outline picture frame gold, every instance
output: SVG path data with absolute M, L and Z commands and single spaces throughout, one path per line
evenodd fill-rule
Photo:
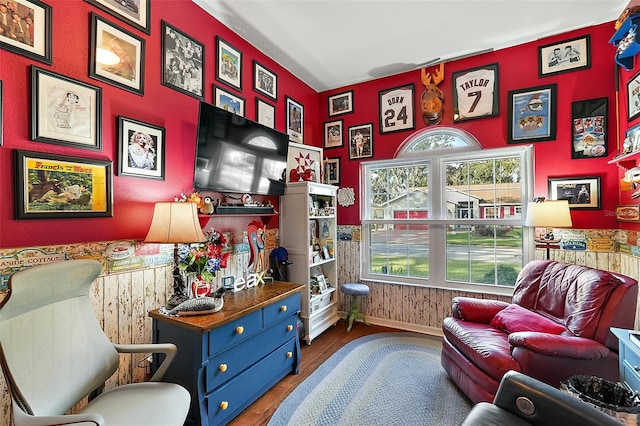
M 20 150 L 15 150 L 15 169 L 16 219 L 42 219 L 96 217 L 113 217 L 113 183 L 112 162 L 107 160 L 90 159 Z

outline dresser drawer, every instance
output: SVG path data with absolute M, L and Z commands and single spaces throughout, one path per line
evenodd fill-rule
M 265 328 L 285 318 L 295 315 L 300 309 L 300 294 L 296 294 L 267 306 L 263 309 L 264 315 L 264 320 Z
M 295 316 L 290 316 L 291 321 L 284 321 L 271 327 L 224 352 L 218 354 L 209 360 L 206 367 L 206 393 L 210 392 L 233 378 L 240 373 L 261 359 L 287 342 L 295 339 L 296 335 L 295 326 Z
M 206 397 L 209 425 L 217 425 L 226 424 L 284 376 L 293 372 L 296 359 L 296 343 L 294 339 L 282 346 L 220 388 Z
M 222 326 L 209 332 L 208 342 L 209 346 L 208 356 L 210 357 L 230 347 L 246 340 L 262 330 L 262 311 L 259 310 L 254 312 Z
M 628 346 L 623 347 L 624 354 L 619 354 L 624 356 L 624 359 L 621 359 L 622 366 L 623 370 L 624 380 L 634 391 L 640 390 L 640 356 Z

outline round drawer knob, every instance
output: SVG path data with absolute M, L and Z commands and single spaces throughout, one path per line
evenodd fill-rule
M 636 365 L 636 366 L 633 367 L 633 368 L 636 372 L 640 371 L 640 367 Z
M 235 331 L 236 331 L 237 334 L 243 334 L 244 330 L 245 329 L 241 326 L 238 326 Z
M 288 357 L 286 358 L 290 358 L 294 355 L 293 354 L 290 350 L 289 352 L 287 352 L 286 356 Z
M 227 364 L 220 364 L 219 369 L 220 372 L 226 372 L 227 370 Z
M 287 325 L 287 331 L 292 331 L 293 329 L 293 325 Z
M 285 312 L 287 311 L 287 307 L 288 306 L 284 305 L 282 306 L 281 306 L 280 310 L 282 311 L 280 312 Z
M 229 404 L 228 403 L 227 401 L 223 401 L 220 403 L 220 407 L 222 410 L 226 410 L 227 409 Z

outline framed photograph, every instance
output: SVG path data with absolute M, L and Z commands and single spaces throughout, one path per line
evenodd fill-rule
M 144 95 L 144 73 L 145 41 L 132 33 L 116 26 L 100 17 L 99 15 L 91 13 L 91 41 L 90 64 L 90 76 L 96 79 L 133 92 L 140 95 Z
M 568 200 L 570 209 L 601 209 L 600 198 L 601 188 L 599 176 L 590 176 L 588 177 L 554 178 L 548 178 L 548 194 L 550 200 Z
M 319 287 L 319 292 L 322 293 L 326 292 L 328 289 L 326 279 L 324 275 L 322 274 L 316 277 L 317 282 Z
M 349 159 L 369 158 L 373 156 L 373 123 L 366 124 L 349 127 L 348 131 L 349 149 Z
M 219 87 L 214 85 L 214 101 L 215 105 L 226 110 L 233 112 L 238 115 L 244 116 L 245 112 L 245 100 L 241 97 L 230 93 Z
M 102 113 L 101 108 L 102 92 L 100 87 L 94 86 L 32 65 L 31 74 L 32 82 L 31 121 L 31 139 L 35 141 L 66 145 L 96 150 L 102 150 Z
M 118 116 L 118 175 L 165 180 L 165 132 L 164 128 L 122 116 Z
M 288 159 L 287 164 L 288 178 L 287 182 L 294 182 L 307 181 L 321 183 L 321 177 L 323 153 L 323 148 L 315 147 L 289 142 Z
M 16 188 L 16 219 L 23 219 L 102 217 L 111 217 L 113 205 L 113 186 L 112 165 L 111 161 L 73 157 L 65 155 L 58 155 L 19 150 L 15 150 L 16 174 L 15 184 Z
M 4 145 L 3 144 L 3 92 L 3 82 L 4 81 L 0 80 L 0 146 Z
M 496 116 L 499 114 L 498 68 L 498 64 L 494 63 L 488 65 L 462 71 L 456 72 L 452 74 L 453 84 L 453 121 L 458 122 L 473 119 Z
M 415 129 L 414 100 L 414 84 L 409 84 L 402 86 L 385 90 L 379 91 L 380 132 L 382 134 L 411 129 Z
M 329 96 L 328 99 L 328 110 L 329 116 L 332 116 L 349 113 L 353 112 L 353 90 Z
M 299 103 L 286 95 L 286 128 L 291 142 L 302 144 L 304 143 L 303 135 L 304 123 L 304 107 Z
M 14 26 L 17 34 L 14 39 L 9 33 L 3 31 L 0 35 L 0 48 L 25 56 L 50 65 L 52 64 L 52 10 L 51 6 L 37 0 L 21 0 L 9 2 L 15 6 L 15 11 L 17 14 L 15 21 L 7 7 L 6 2 L 2 2 L 0 6 L 0 19 L 7 19 L 7 26 Z
M 202 44 L 166 22 L 162 20 L 162 84 L 173 89 L 204 101 L 204 47 Z
M 256 121 L 259 123 L 271 128 L 275 128 L 275 106 L 256 97 Z
M 242 53 L 219 36 L 216 37 L 217 53 L 217 58 L 216 79 L 240 91 L 242 90 L 241 86 L 242 64 Z
M 253 87 L 256 92 L 263 94 L 275 101 L 277 98 L 277 75 L 258 62 L 259 61 L 253 60 Z
M 150 12 L 151 0 L 85 0 L 99 8 L 131 25 L 147 34 L 151 34 L 150 21 Z
M 640 116 L 640 72 L 639 72 L 631 78 L 627 83 L 627 96 L 628 121 L 631 121 Z
M 556 94 L 557 84 L 553 84 L 545 86 L 541 86 L 518 90 L 508 91 L 508 143 L 534 142 L 554 140 L 556 137 Z
M 603 157 L 608 156 L 607 129 L 608 98 L 600 98 L 589 100 L 572 102 L 572 159 L 577 159 Z
M 324 148 L 330 148 L 339 147 L 343 146 L 343 120 L 334 120 L 336 121 L 328 122 L 324 123 Z
M 554 43 L 541 46 L 538 49 L 539 77 L 542 77 L 558 73 L 590 68 L 591 64 L 590 43 L 590 35 L 588 34 L 583 36 L 563 41 L 558 43 Z
M 333 185 L 339 185 L 340 179 L 340 157 L 334 157 L 332 158 L 328 158 L 324 160 L 325 168 L 324 174 L 325 178 L 325 183 Z
M 626 130 L 626 134 L 623 145 L 623 154 L 634 152 L 640 150 L 640 124 L 636 124 L 636 125 Z

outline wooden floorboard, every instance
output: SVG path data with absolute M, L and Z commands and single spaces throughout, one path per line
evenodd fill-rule
M 259 399 L 231 422 L 230 426 L 253 426 L 266 425 L 275 411 L 285 398 L 307 377 L 335 352 L 349 342 L 363 336 L 377 333 L 403 331 L 375 325 L 367 326 L 361 323 L 356 323 L 350 332 L 345 331 L 348 323 L 344 320 L 340 320 L 337 325 L 330 328 L 312 341 L 311 345 L 301 344 L 302 361 L 299 374 L 286 376 Z

